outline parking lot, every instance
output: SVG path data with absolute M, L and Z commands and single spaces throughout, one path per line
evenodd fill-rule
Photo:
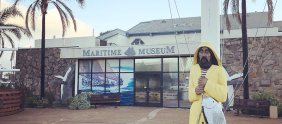
M 19 113 L 12 115 L 8 116 L 0 117 L 0 124 L 188 124 L 189 109 L 174 108 L 168 108 L 146 107 L 135 107 L 121 106 L 116 108 L 111 106 L 99 106 L 95 109 L 93 108 L 86 110 L 70 110 L 66 108 L 27 108 L 23 111 Z M 282 119 L 270 119 L 266 117 L 251 116 L 247 115 L 234 116 L 231 111 L 225 113 L 228 124 L 282 124 Z

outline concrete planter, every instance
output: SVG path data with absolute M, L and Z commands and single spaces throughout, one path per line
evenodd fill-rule
M 276 106 L 270 106 L 269 111 L 270 109 L 269 113 L 270 111 L 270 118 L 278 118 L 278 107 Z
M 0 93 L 0 117 L 3 116 L 5 116 L 17 113 L 23 110 L 23 99 L 21 91 L 15 90 L 1 90 Z

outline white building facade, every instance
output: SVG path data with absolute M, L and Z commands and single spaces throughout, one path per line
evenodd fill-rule
M 201 41 L 200 28 L 200 17 L 192 17 L 190 18 L 155 20 L 146 22 L 141 22 L 127 31 L 117 29 L 101 34 L 94 42 L 93 37 L 89 38 L 76 38 L 64 39 L 63 42 L 58 42 L 54 39 L 46 40 L 46 47 L 66 47 L 61 49 L 60 57 L 65 58 L 76 59 L 75 83 L 74 88 L 76 94 L 83 92 L 106 93 L 121 93 L 121 105 L 161 106 L 166 107 L 189 107 L 187 86 L 192 59 L 195 50 Z M 265 13 L 250 13 L 247 18 L 248 22 L 248 37 L 282 36 L 280 22 L 275 22 L 271 25 L 266 25 L 265 20 L 260 17 L 267 17 Z M 221 39 L 237 38 L 241 38 L 241 33 L 240 26 L 231 20 L 232 26 L 229 34 L 223 26 L 221 32 Z M 99 45 L 101 41 L 106 42 L 106 46 Z M 259 19 L 263 21 L 260 22 L 252 22 Z M 39 47 L 40 44 L 34 46 Z

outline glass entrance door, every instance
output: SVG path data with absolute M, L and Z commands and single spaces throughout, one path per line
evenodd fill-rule
M 161 73 L 157 73 L 147 72 L 145 73 L 135 73 L 135 105 L 148 106 L 160 106 L 162 105 L 161 94 Z

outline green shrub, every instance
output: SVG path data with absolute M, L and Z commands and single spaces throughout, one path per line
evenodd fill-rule
M 8 90 L 13 89 L 10 83 L 0 83 L 0 90 Z
M 37 108 L 44 108 L 49 106 L 49 102 L 48 99 L 44 98 L 42 99 L 38 99 L 34 101 L 33 101 L 36 105 Z
M 252 98 L 255 100 L 267 100 L 269 101 L 271 105 L 275 106 L 279 106 L 281 103 L 278 97 L 273 94 L 274 93 L 264 91 L 260 91 L 255 93 L 252 95 Z
M 48 92 L 45 92 L 45 97 L 48 101 L 49 105 L 52 105 L 53 103 L 54 100 L 55 102 L 55 96 L 54 92 L 50 91 L 46 91 Z
M 26 96 L 25 99 L 25 106 L 28 107 L 35 107 L 36 105 L 35 101 L 39 98 L 36 96 Z
M 270 92 L 262 91 L 258 91 L 260 92 L 256 92 L 252 94 L 252 99 L 257 100 L 266 100 L 270 102 L 270 105 L 274 106 L 278 106 L 278 112 L 281 113 L 282 111 L 282 103 L 279 98 L 272 93 Z
M 75 97 L 71 98 L 70 99 L 71 102 L 70 103 L 68 107 L 69 107 L 69 109 L 77 110 L 78 108 L 78 110 L 85 109 L 89 109 L 90 107 L 90 103 L 88 99 L 88 94 L 84 93 L 80 93 L 82 94 L 77 94 Z

